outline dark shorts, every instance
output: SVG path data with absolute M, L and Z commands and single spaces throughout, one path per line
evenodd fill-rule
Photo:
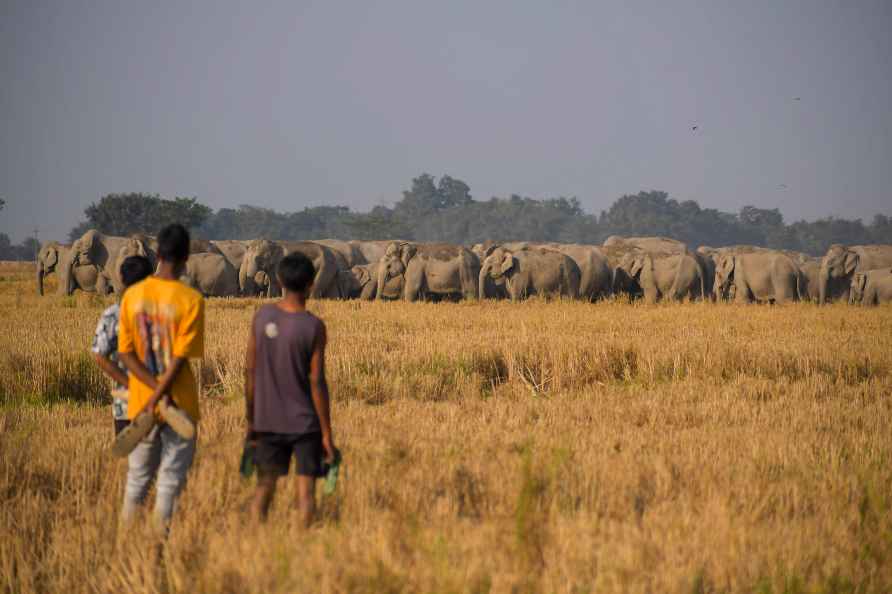
M 266 475 L 283 476 L 288 474 L 292 455 L 296 460 L 295 473 L 303 476 L 320 477 L 324 476 L 323 469 L 324 451 L 321 438 L 321 433 L 297 434 L 286 434 L 257 432 L 254 461 L 260 475 Z
M 114 423 L 115 437 L 125 428 L 130 425 L 131 421 L 126 419 L 120 420 L 122 419 L 114 419 Z

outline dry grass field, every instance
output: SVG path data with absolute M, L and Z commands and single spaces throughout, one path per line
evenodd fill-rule
M 892 585 L 892 308 L 789 306 L 587 304 L 562 302 L 432 304 L 313 302 L 312 309 L 326 320 L 330 332 L 329 367 L 336 438 L 348 466 L 336 497 L 323 501 L 321 522 L 307 533 L 300 533 L 282 491 L 267 526 L 250 526 L 246 511 L 253 485 L 238 476 L 243 404 L 240 393 L 244 341 L 256 300 L 217 300 L 209 305 L 205 360 L 199 365 L 204 399 L 198 454 L 169 538 L 161 544 L 145 521 L 125 532 L 117 523 L 126 463 L 111 457 L 112 422 L 103 379 L 86 352 L 104 300 L 90 295 L 36 298 L 29 266 L 0 265 L 0 588 L 3 592 L 226 593 L 358 592 L 499 593 L 552 592 L 708 593 L 888 593 Z

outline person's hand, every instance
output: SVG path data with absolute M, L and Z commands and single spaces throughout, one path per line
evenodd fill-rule
M 332 435 L 328 434 L 322 436 L 322 443 L 325 454 L 325 463 L 331 464 L 335 459 L 335 448 Z
M 153 391 L 153 393 L 146 405 L 142 408 L 140 412 L 144 412 L 147 411 L 155 415 L 155 410 L 162 396 L 163 395 Z

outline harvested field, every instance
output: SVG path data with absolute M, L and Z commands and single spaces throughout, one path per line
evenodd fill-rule
M 99 314 L 108 300 L 89 295 L 36 297 L 31 265 L 0 264 L 0 589 L 6 592 L 493 592 L 686 592 L 890 592 L 892 582 L 892 307 L 860 308 L 838 305 L 628 304 L 545 301 L 439 304 L 312 302 L 329 327 L 328 375 L 332 390 L 335 437 L 348 467 L 336 497 L 323 501 L 321 522 L 300 539 L 283 488 L 266 527 L 249 526 L 246 509 L 253 487 L 237 474 L 243 434 L 242 378 L 244 343 L 257 300 L 212 300 L 208 308 L 206 358 L 199 364 L 204 400 L 198 454 L 168 541 L 159 546 L 146 521 L 127 533 L 117 523 L 127 464 L 110 456 L 112 426 L 104 379 L 86 352 Z

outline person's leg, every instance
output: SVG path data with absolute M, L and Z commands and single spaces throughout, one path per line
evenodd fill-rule
M 253 520 L 257 523 L 262 523 L 266 520 L 270 506 L 274 497 L 278 476 L 274 474 L 258 474 L 257 485 L 251 507 L 251 515 Z
M 302 525 L 307 529 L 311 524 L 315 515 L 315 491 L 316 477 L 303 475 L 296 476 L 296 484 L 295 503 L 297 507 Z
M 297 464 L 295 503 L 300 515 L 301 521 L 305 527 L 309 527 L 315 517 L 315 485 L 317 477 L 323 476 L 323 460 L 324 456 L 320 432 L 300 436 L 294 443 L 293 451 Z
M 166 526 L 174 512 L 177 500 L 186 483 L 188 472 L 193 462 L 196 445 L 196 439 L 187 440 L 181 437 L 167 425 L 162 425 L 159 430 L 161 446 L 160 457 L 160 465 L 158 470 L 157 491 L 154 513 L 157 521 Z
M 122 512 L 122 517 L 125 522 L 132 519 L 138 509 L 142 507 L 152 481 L 155 476 L 159 464 L 161 451 L 161 442 L 157 426 L 136 447 L 128 456 L 128 472 Z
M 251 513 L 254 521 L 260 523 L 265 521 L 275 494 L 277 480 L 281 476 L 287 475 L 290 466 L 291 448 L 291 440 L 287 435 L 259 432 L 256 435 L 255 450 L 254 454 L 258 477 L 257 486 L 251 508 Z

